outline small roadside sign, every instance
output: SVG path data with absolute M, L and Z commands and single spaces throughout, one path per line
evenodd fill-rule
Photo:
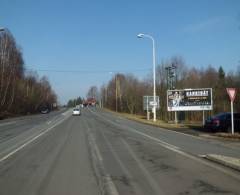
M 147 112 L 147 120 L 151 119 L 150 118 L 150 113 L 151 109 L 153 113 L 154 112 L 153 108 L 154 108 L 155 105 L 157 110 L 158 109 L 160 108 L 159 103 L 159 95 L 158 97 L 157 95 L 155 100 L 157 101 L 154 101 L 154 96 L 143 96 L 143 110 L 146 110 Z
M 233 102 L 235 98 L 236 94 L 236 89 L 234 88 L 227 88 L 227 92 L 229 96 L 231 101 Z
M 143 96 L 143 109 L 147 111 L 150 110 L 155 106 L 156 106 L 156 109 L 159 109 L 159 96 L 156 96 L 156 100 L 154 103 L 154 96 Z
M 148 103 L 152 106 L 157 106 L 159 104 L 157 102 L 151 101 Z
M 236 89 L 234 88 L 228 88 L 226 89 L 231 101 L 231 122 L 232 130 L 232 134 L 234 134 L 234 121 L 233 108 L 233 104 L 236 94 Z

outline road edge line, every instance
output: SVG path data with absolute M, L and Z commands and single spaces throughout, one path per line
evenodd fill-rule
M 176 153 L 203 164 L 222 172 L 235 178 L 239 180 L 239 176 L 235 176 L 237 175 L 233 173 L 231 173 L 227 170 L 222 169 L 224 168 L 214 166 L 214 165 L 207 161 L 204 161 L 203 158 L 200 157 L 183 151 L 179 148 L 173 145 L 166 143 L 168 142 L 163 143 L 163 141 L 157 138 L 151 136 L 142 132 L 138 131 L 134 128 L 130 127 L 128 127 L 128 131 L 134 132 L 138 134 L 144 136 L 142 137 L 146 137 L 149 139 L 153 140 L 158 144 L 167 149 Z M 116 126 L 118 126 L 120 125 L 115 122 L 111 121 L 105 118 L 97 113 L 90 110 L 94 115 L 99 117 L 112 124 Z
M 59 121 L 51 127 L 48 128 L 42 131 L 41 132 L 41 133 L 31 138 L 29 138 L 31 139 L 22 144 L 18 147 L 6 155 L 4 156 L 0 159 L 0 163 L 6 160 L 13 155 L 27 146 L 36 140 L 40 137 L 42 136 L 51 130 L 55 127 L 57 126 L 67 119 L 69 117 L 66 117 Z

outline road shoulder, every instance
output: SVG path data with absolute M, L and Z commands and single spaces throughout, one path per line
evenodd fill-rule
M 235 158 L 221 155 L 212 154 L 208 154 L 204 157 L 209 160 L 223 165 L 236 170 L 239 171 L 240 171 L 240 160 L 239 158 Z

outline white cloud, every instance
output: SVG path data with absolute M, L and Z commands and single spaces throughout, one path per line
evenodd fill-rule
M 212 29 L 216 27 L 216 26 L 223 25 L 227 19 L 227 17 L 216 17 L 212 18 L 209 18 L 209 19 L 198 23 L 192 24 L 189 25 L 184 28 L 183 31 L 189 33 L 194 33 L 207 30 L 210 29 Z

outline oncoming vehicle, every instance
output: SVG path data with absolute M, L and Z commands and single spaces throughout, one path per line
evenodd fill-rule
M 74 116 L 75 115 L 81 115 L 81 110 L 78 108 L 74 108 L 73 111 L 72 115 Z
M 231 132 L 232 125 L 231 124 L 231 113 L 229 112 L 225 113 L 221 113 L 211 117 L 206 120 L 205 121 L 204 128 L 208 130 L 215 131 L 213 132 L 218 131 Z M 234 113 L 234 130 L 239 132 L 240 130 L 240 113 Z

